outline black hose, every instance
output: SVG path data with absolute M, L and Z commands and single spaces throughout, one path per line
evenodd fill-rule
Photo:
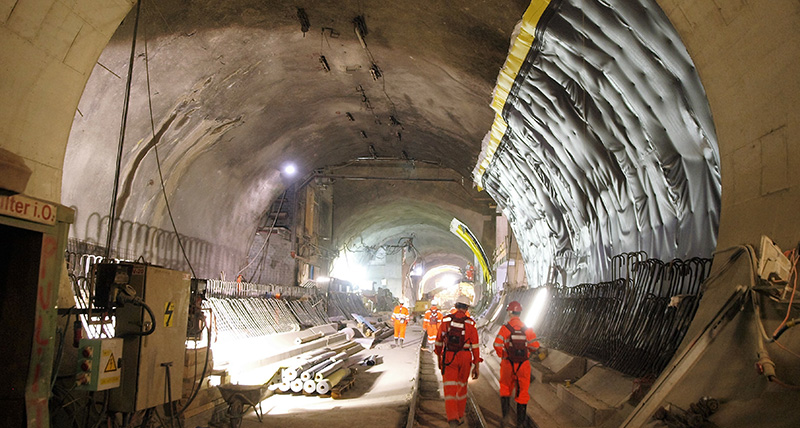
M 130 303 L 141 307 L 145 309 L 149 315 L 151 320 L 151 327 L 146 331 L 131 333 L 129 335 L 138 336 L 144 336 L 151 335 L 155 331 L 156 325 L 155 317 L 153 312 L 149 306 L 140 298 L 137 297 L 133 298 L 125 295 L 121 295 L 116 299 L 122 304 L 126 303 Z
M 109 222 L 105 253 L 104 255 L 105 259 L 109 259 L 114 227 L 114 219 L 116 215 L 116 206 L 119 184 L 122 155 L 123 151 L 131 88 L 132 77 L 135 55 L 136 40 L 138 29 L 141 2 L 137 0 L 136 13 L 130 57 L 129 62 L 129 67 L 125 92 L 123 113 L 121 123 L 114 181 L 114 186 L 109 215 Z
M 53 372 L 51 378 L 50 391 L 52 391 L 55 385 L 58 375 L 63 354 L 64 347 L 66 336 L 67 331 L 69 326 L 72 312 L 75 308 L 74 306 L 69 309 L 67 314 L 67 318 L 64 329 L 59 340 L 56 355 L 54 361 L 53 368 Z
M 210 328 L 208 324 L 206 324 L 207 336 L 207 342 L 206 355 L 203 370 L 201 376 L 201 382 L 205 378 L 207 371 L 210 353 L 211 353 L 211 332 Z M 195 390 L 193 384 L 193 391 L 186 403 L 177 413 L 179 419 L 194 400 L 199 392 L 200 388 L 199 384 Z

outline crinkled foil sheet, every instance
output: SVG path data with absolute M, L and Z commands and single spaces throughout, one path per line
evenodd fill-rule
M 534 286 L 551 281 L 569 285 L 610 279 L 610 257 L 623 252 L 644 251 L 650 256 L 664 260 L 711 255 L 716 245 L 721 192 L 718 143 L 706 95 L 692 60 L 674 28 L 655 1 L 611 0 L 601 1 L 553 0 L 537 25 L 535 41 L 519 71 L 501 114 L 509 126 L 479 183 L 493 196 L 511 223 L 523 255 L 529 283 Z

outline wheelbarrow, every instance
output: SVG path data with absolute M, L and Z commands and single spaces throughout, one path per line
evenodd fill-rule
M 280 367 L 275 373 L 266 383 L 259 385 L 248 385 L 230 384 L 219 385 L 218 388 L 223 398 L 228 405 L 228 414 L 230 421 L 231 428 L 237 428 L 241 426 L 243 417 L 251 408 L 258 418 L 259 422 L 263 422 L 263 413 L 260 402 L 275 393 L 268 388 L 280 379 L 280 375 L 284 367 Z
M 267 388 L 267 384 L 259 385 L 248 385 L 226 384 L 218 386 L 220 392 L 223 398 L 228 405 L 228 413 L 231 428 L 237 428 L 241 426 L 243 416 L 252 408 L 261 423 L 262 421 L 262 415 L 261 402 L 264 397 L 264 393 Z

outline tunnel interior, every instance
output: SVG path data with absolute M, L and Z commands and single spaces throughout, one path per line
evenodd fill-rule
M 264 371 L 266 359 L 250 349 L 286 349 L 306 335 L 350 335 L 327 326 L 327 322 L 367 324 L 354 316 L 362 309 L 387 316 L 398 302 L 408 299 L 411 319 L 418 318 L 435 297 L 446 312 L 459 294 L 469 296 L 486 353 L 510 301 L 523 302 L 525 322 L 535 325 L 550 358 L 586 359 L 589 369 L 571 379 L 578 388 L 614 387 L 616 393 L 647 382 L 658 387 L 639 404 L 632 401 L 616 406 L 609 427 L 638 405 L 624 426 L 636 426 L 657 403 L 678 399 L 683 407 L 710 390 L 746 406 L 726 406 L 718 421 L 755 420 L 747 411 L 766 404 L 785 410 L 788 400 L 776 390 L 798 374 L 788 355 L 773 351 L 791 316 L 795 256 L 764 236 L 757 252 L 752 246 L 716 247 L 732 243 L 748 209 L 726 211 L 728 234 L 719 236 L 721 206 L 761 205 L 769 212 L 775 199 L 793 200 L 788 166 L 797 154 L 787 141 L 790 128 L 762 118 L 757 145 L 739 141 L 720 148 L 717 128 L 731 141 L 732 115 L 721 100 L 722 74 L 697 36 L 703 28 L 694 8 L 664 0 L 610 1 L 571 0 L 439 3 L 412 1 L 397 5 L 324 1 L 302 6 L 277 0 L 169 1 L 134 4 L 100 54 L 82 92 L 63 152 L 62 203 L 76 211 L 67 251 L 73 283 L 88 285 L 91 269 L 75 271 L 74 260 L 91 265 L 107 250 L 115 259 L 178 270 L 208 283 L 207 301 L 195 309 L 224 313 L 234 305 L 242 317 L 217 331 L 223 343 L 215 363 L 241 363 L 235 382 L 246 382 L 252 371 Z M 747 374 L 719 384 L 679 377 L 664 387 L 657 374 L 711 372 L 716 362 L 730 379 L 739 371 Z M 755 374 L 749 356 L 724 365 L 718 356 L 742 336 L 741 352 L 758 356 Z M 689 368 L 679 366 L 698 343 L 713 350 Z M 775 255 L 781 271 L 761 273 L 766 253 Z M 481 249 L 454 231 L 453 221 L 462 222 Z M 388 375 L 367 373 L 366 389 L 379 385 Z M 85 322 L 83 328 L 98 337 L 115 333 Z M 755 177 L 741 173 L 749 162 L 764 162 Z M 787 214 L 778 214 L 770 232 L 780 229 Z M 742 396 L 732 393 L 743 384 L 755 386 Z M 710 328 L 715 345 L 701 341 Z
M 639 250 L 662 260 L 708 256 L 715 247 L 720 201 L 719 155 L 713 123 L 700 79 L 674 28 L 654 1 L 607 5 L 585 2 L 555 1 L 545 5 L 512 3 L 502 8 L 474 5 L 424 7 L 413 2 L 402 15 L 388 8 L 322 2 L 303 9 L 277 2 L 256 6 L 243 0 L 220 6 L 213 2 L 143 4 L 140 16 L 115 213 L 122 221 L 168 231 L 172 229 L 159 180 L 156 150 L 171 211 L 179 232 L 213 255 L 198 270 L 201 277 L 237 271 L 246 263 L 260 221 L 284 190 L 319 185 L 332 187 L 327 251 L 335 252 L 356 242 L 365 247 L 379 247 L 413 234 L 415 250 L 423 257 L 440 253 L 471 261 L 470 251 L 446 230 L 451 218 L 460 217 L 481 236 L 490 228 L 496 205 L 509 222 L 524 259 L 527 282 L 533 285 L 556 282 L 568 285 L 609 279 L 611 256 Z M 66 152 L 62 192 L 65 203 L 78 209 L 73 238 L 102 244 L 111 192 L 124 90 L 136 14 L 133 8 L 100 57 L 77 110 Z M 298 170 L 291 176 L 283 170 L 290 163 Z M 496 242 L 484 242 L 492 252 Z

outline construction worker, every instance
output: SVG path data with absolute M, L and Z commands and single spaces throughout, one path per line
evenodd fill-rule
M 450 309 L 449 314 L 454 314 L 458 311 L 456 307 L 455 306 Z M 465 313 L 467 317 L 471 317 L 469 310 L 466 310 Z
M 493 345 L 496 354 L 502 359 L 500 369 L 500 390 L 502 417 L 501 427 L 505 427 L 509 423 L 512 394 L 516 388 L 515 400 L 517 404 L 517 416 L 516 427 L 523 427 L 527 416 L 526 410 L 529 399 L 529 390 L 531 368 L 529 360 L 530 355 L 538 350 L 539 344 L 532 329 L 525 326 L 519 317 L 522 311 L 521 303 L 512 300 L 507 307 L 508 322 L 500 328 Z
M 399 341 L 399 345 L 402 349 L 406 329 L 409 319 L 409 312 L 406 299 L 401 299 L 398 305 L 395 307 L 391 318 L 394 322 L 394 336 L 395 346 L 397 346 Z
M 479 375 L 479 363 L 481 362 L 477 329 L 474 320 L 465 314 L 469 306 L 469 299 L 465 296 L 459 296 L 456 302 L 457 313 L 444 316 L 435 344 L 435 351 L 438 357 L 439 368 L 442 372 L 447 420 L 451 428 L 457 426 L 463 421 L 467 397 L 467 382 L 472 368 L 472 378 L 477 379 Z
M 438 303 L 435 299 L 431 301 L 431 307 L 424 313 L 423 328 L 427 334 L 427 341 L 424 350 L 432 349 L 439 331 L 439 327 L 444 316 L 438 308 Z

